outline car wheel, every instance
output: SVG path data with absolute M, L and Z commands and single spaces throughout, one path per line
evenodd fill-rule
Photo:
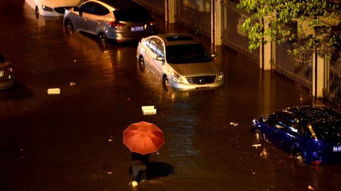
M 260 143 L 264 141 L 263 135 L 262 134 L 259 130 L 255 130 L 254 135 L 257 142 Z
M 39 10 L 37 6 L 35 8 L 35 15 L 38 20 L 39 17 Z
M 65 21 L 65 26 L 64 24 L 65 29 L 64 27 L 66 33 L 68 34 L 72 34 L 74 30 L 74 28 L 72 22 L 70 20 L 66 20 L 68 21 Z
M 296 154 L 294 156 L 297 161 L 302 164 L 304 163 L 304 158 L 301 152 L 296 152 Z
M 105 34 L 103 33 L 99 33 L 98 36 L 101 47 L 105 50 L 106 50 L 107 44 L 107 38 Z
M 143 72 L 145 71 L 145 64 L 144 59 L 141 55 L 138 60 L 138 66 L 140 71 Z
M 168 90 L 170 86 L 169 81 L 167 77 L 167 76 L 164 75 L 162 79 L 162 84 L 164 89 L 167 90 Z
M 292 155 L 295 159 L 296 160 L 301 164 L 303 164 L 305 162 L 304 157 L 302 153 L 303 152 L 301 152 L 296 148 L 295 147 L 292 151 Z

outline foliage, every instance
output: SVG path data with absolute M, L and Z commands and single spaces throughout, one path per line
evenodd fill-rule
M 330 55 L 331 51 L 340 43 L 341 36 L 340 31 L 336 32 L 333 28 L 340 26 L 341 18 L 340 0 L 241 0 L 237 7 L 249 13 L 250 17 L 246 19 L 242 26 L 243 30 L 248 33 L 249 43 L 250 41 L 249 49 L 254 50 L 262 44 L 268 41 L 274 41 L 279 43 L 286 42 L 292 43 L 293 47 L 289 52 L 303 59 L 311 54 L 313 50 L 317 50 L 320 53 L 326 55 Z

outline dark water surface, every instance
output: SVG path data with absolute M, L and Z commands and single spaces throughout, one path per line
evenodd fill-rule
M 317 167 L 299 164 L 287 154 L 270 146 L 266 146 L 267 152 L 262 154 L 264 147 L 256 148 L 251 145 L 256 144 L 250 129 L 252 118 L 289 106 L 311 104 L 311 98 L 308 91 L 283 77 L 271 72 L 261 72 L 253 62 L 231 50 L 223 49 L 217 52 L 217 61 L 223 69 L 226 78 L 223 88 L 212 91 L 186 92 L 164 91 L 159 81 L 147 73 L 140 73 L 136 67 L 136 44 L 110 44 L 105 52 L 97 40 L 88 36 L 76 33 L 69 36 L 63 32 L 62 19 L 35 17 L 34 11 L 21 0 L 6 1 L 0 0 L 0 52 L 14 64 L 19 84 L 13 89 L 0 92 L 0 191 L 122 191 L 131 189 L 128 184 L 131 179 L 128 171 L 130 164 L 130 153 L 122 143 L 122 131 L 131 123 L 143 120 L 155 123 L 165 132 L 166 143 L 160 152 L 151 156 L 152 166 L 152 179 L 140 184 L 137 190 L 160 191 L 176 190 L 181 191 L 219 191 L 310 190 L 341 190 L 341 166 L 337 165 Z M 141 110 L 142 105 L 154 105 L 157 109 L 157 116 L 143 116 Z M 47 95 L 47 88 L 61 88 L 61 95 Z M 235 127 L 231 122 L 239 123 Z

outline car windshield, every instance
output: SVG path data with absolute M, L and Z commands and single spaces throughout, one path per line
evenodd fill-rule
M 330 122 L 326 123 L 314 124 L 312 126 L 316 134 L 317 138 L 328 141 L 333 142 L 340 142 L 341 140 L 341 121 L 336 121 L 338 122 Z
M 114 13 L 115 16 L 118 21 L 139 22 L 147 21 L 151 20 L 151 18 L 149 14 L 146 10 L 142 9 L 128 9 L 126 10 L 115 10 Z
M 167 62 L 174 64 L 193 63 L 195 63 L 208 62 L 212 60 L 210 56 L 209 56 L 207 52 L 202 45 L 198 44 L 186 44 L 182 45 L 175 45 L 167 46 L 166 49 L 166 56 Z

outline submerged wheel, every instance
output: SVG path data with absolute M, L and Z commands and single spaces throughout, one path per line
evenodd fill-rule
M 301 151 L 299 151 L 299 150 L 295 145 L 294 148 L 293 148 L 291 153 L 292 155 L 295 159 L 296 160 L 301 164 L 305 162 L 304 157 Z
M 39 18 L 39 10 L 37 6 L 35 8 L 35 14 L 36 18 Z
M 68 34 L 72 34 L 74 30 L 74 28 L 72 22 L 70 20 L 66 20 L 68 21 L 65 21 L 65 26 L 64 24 L 65 30 L 65 32 Z
M 162 81 L 163 88 L 166 90 L 168 90 L 170 86 L 169 81 L 167 77 L 168 76 L 163 76 Z
M 264 138 L 262 134 L 259 130 L 255 130 L 254 135 L 257 142 L 260 143 L 264 141 Z
M 144 59 L 141 55 L 138 60 L 138 66 L 140 71 L 143 72 L 145 71 L 145 64 Z
M 98 36 L 100 45 L 103 50 L 106 50 L 107 48 L 107 38 L 105 34 L 103 33 L 99 33 Z

